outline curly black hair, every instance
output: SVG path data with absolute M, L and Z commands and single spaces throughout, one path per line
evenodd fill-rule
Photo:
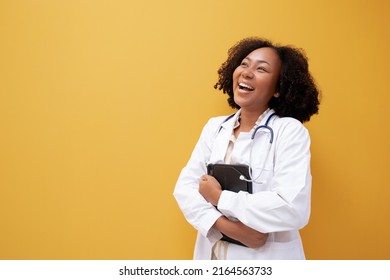
M 318 113 L 320 101 L 319 100 L 319 91 L 308 69 L 308 60 L 303 50 L 290 46 L 282 46 L 273 44 L 271 41 L 256 37 L 249 37 L 240 41 L 228 50 L 228 58 L 221 66 L 218 71 L 219 79 L 213 88 L 221 90 L 228 95 L 228 103 L 233 108 L 239 109 L 241 107 L 234 102 L 233 85 L 233 73 L 247 55 L 256 49 L 268 47 L 274 49 L 278 55 L 281 61 L 281 68 L 279 80 L 277 86 L 277 92 L 279 92 L 279 97 L 272 97 L 269 103 L 269 107 L 275 110 L 276 114 L 281 117 L 292 117 L 302 122 L 309 121 L 311 116 Z

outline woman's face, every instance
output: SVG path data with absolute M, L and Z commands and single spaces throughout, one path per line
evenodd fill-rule
M 275 50 L 267 47 L 254 50 L 244 58 L 239 66 L 235 70 L 233 74 L 233 83 L 234 101 L 244 110 L 255 110 L 261 113 L 268 108 L 268 104 L 272 96 L 278 97 L 279 93 L 276 92 L 277 84 L 279 78 L 281 66 L 281 62 Z

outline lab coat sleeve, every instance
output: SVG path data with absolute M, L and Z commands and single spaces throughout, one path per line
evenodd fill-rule
M 205 126 L 197 143 L 187 164 L 182 170 L 180 174 L 174 190 L 174 196 L 180 208 L 188 222 L 212 243 L 216 242 L 222 237 L 221 233 L 212 227 L 216 221 L 222 214 L 211 204 L 207 202 L 199 192 L 199 187 L 200 177 L 207 173 L 206 164 L 209 159 L 217 130 L 221 121 L 219 118 L 212 118 Z
M 278 130 L 274 142 L 275 148 L 273 166 L 273 176 L 267 184 L 270 184 L 266 190 L 251 194 L 244 192 L 235 193 L 228 191 L 223 191 L 218 202 L 218 209 L 226 215 L 235 217 L 246 225 L 263 233 L 277 232 L 293 230 L 297 230 L 305 226 L 308 222 L 310 214 L 311 181 L 310 166 L 310 138 L 307 130 L 302 124 L 293 119 L 283 120 L 280 126 L 281 119 L 275 121 L 274 125 L 276 129 L 276 122 L 279 121 Z

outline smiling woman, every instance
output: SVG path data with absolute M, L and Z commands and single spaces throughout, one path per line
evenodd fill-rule
M 234 101 L 234 78 L 234 72 L 239 71 L 240 68 L 247 68 L 251 60 L 250 55 L 260 55 L 257 67 L 257 72 L 277 71 L 277 81 L 275 91 L 275 95 L 270 100 L 270 108 L 274 109 L 279 116 L 296 118 L 302 122 L 309 121 L 311 116 L 318 113 L 318 109 L 319 101 L 318 97 L 319 93 L 312 77 L 309 72 L 307 58 L 304 52 L 300 49 L 289 46 L 279 46 L 273 45 L 270 41 L 257 38 L 247 38 L 239 42 L 228 51 L 228 58 L 222 65 L 218 71 L 219 79 L 214 87 L 229 95 L 228 102 L 231 107 L 239 110 L 241 106 Z M 269 61 L 267 67 L 267 61 L 261 57 L 265 56 L 276 61 Z M 280 71 L 278 65 L 280 62 Z
M 249 38 L 241 41 L 230 49 L 228 58 L 218 71 L 219 79 L 215 87 L 228 94 L 228 102 L 231 107 L 239 109 L 234 115 L 211 118 L 204 128 L 190 159 L 182 171 L 176 184 L 174 195 L 188 222 L 198 230 L 198 235 L 194 255 L 194 259 L 304 259 L 305 256 L 299 232 L 308 222 L 310 214 L 311 190 L 310 153 L 310 138 L 307 130 L 302 123 L 318 112 L 319 93 L 308 70 L 306 58 L 302 52 L 292 47 L 277 46 L 266 40 L 259 38 Z M 248 178 L 239 175 L 230 182 L 225 180 L 223 184 L 236 184 L 240 179 L 251 183 L 252 192 L 227 190 L 215 177 L 207 174 L 206 165 L 215 163 L 246 166 L 250 174 Z
M 276 52 L 271 48 L 266 47 L 254 50 L 244 58 L 241 64 L 236 69 L 233 74 L 233 82 L 234 102 L 241 107 L 247 107 L 251 108 L 256 112 L 262 112 L 266 110 L 268 106 L 268 102 L 273 96 L 278 99 L 279 95 L 276 88 L 280 73 L 281 62 Z

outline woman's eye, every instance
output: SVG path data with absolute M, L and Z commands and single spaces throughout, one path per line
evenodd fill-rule
M 243 62 L 239 65 L 246 67 L 248 67 L 248 63 L 247 62 Z
M 261 72 L 267 72 L 266 68 L 262 67 L 258 67 L 257 70 Z

